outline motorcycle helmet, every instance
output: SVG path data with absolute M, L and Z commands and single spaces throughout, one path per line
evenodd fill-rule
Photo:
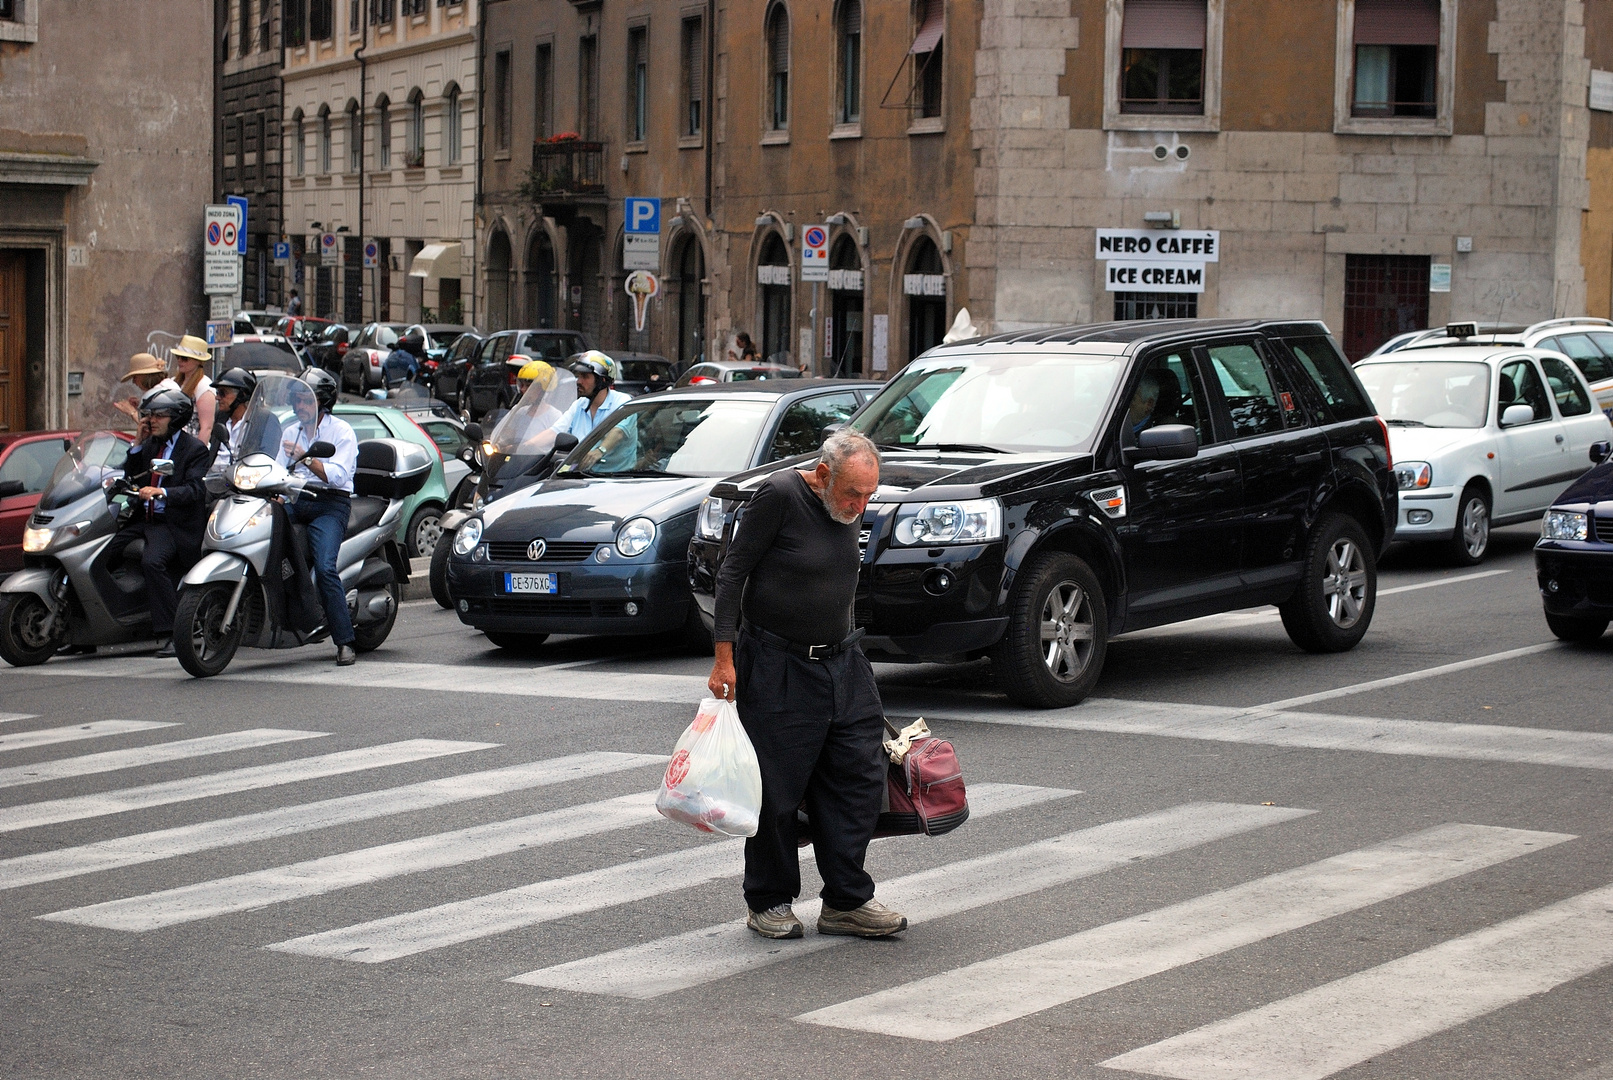
M 409 334 L 398 341 L 397 347 L 411 354 L 417 359 L 423 359 L 426 354 L 426 345 L 424 337 L 419 334 Z
M 531 360 L 520 368 L 517 374 L 517 389 L 522 394 L 532 383 L 537 382 L 545 392 L 554 389 L 558 380 L 554 368 L 549 364 L 540 360 Z
M 618 368 L 615 360 L 606 354 L 597 350 L 590 350 L 576 356 L 569 365 L 570 370 L 577 375 L 592 374 L 599 380 L 599 388 L 608 389 L 613 386 L 618 377 Z
M 339 384 L 333 375 L 322 368 L 311 367 L 302 373 L 300 379 L 314 391 L 321 413 L 329 413 L 337 402 L 340 391 Z
M 230 388 L 236 390 L 237 394 L 235 405 L 240 405 L 248 402 L 256 386 L 256 375 L 245 369 L 237 367 L 224 372 L 214 383 L 214 388 Z
M 191 399 L 180 390 L 175 388 L 165 389 L 158 388 L 147 392 L 140 400 L 138 410 L 141 415 L 165 415 L 170 418 L 168 434 L 181 430 L 189 423 L 194 411 L 194 405 Z

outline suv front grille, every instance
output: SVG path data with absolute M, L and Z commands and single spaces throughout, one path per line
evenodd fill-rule
M 556 542 L 547 542 L 545 551 L 539 562 L 580 562 L 590 557 L 599 545 L 594 542 Z M 528 562 L 527 550 L 531 541 L 491 541 L 488 546 L 491 560 L 501 562 Z

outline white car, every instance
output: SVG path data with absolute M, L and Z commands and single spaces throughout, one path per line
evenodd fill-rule
M 1524 327 L 1500 327 L 1483 323 L 1448 323 L 1443 332 L 1422 332 L 1422 336 L 1399 345 L 1400 350 L 1410 347 L 1443 347 L 1464 344 L 1510 345 L 1549 350 L 1566 355 L 1576 366 L 1589 384 L 1598 407 L 1613 419 L 1613 320 L 1581 316 L 1550 319 Z M 1380 348 L 1376 356 L 1399 338 Z
M 1390 354 L 1364 360 L 1354 368 L 1388 428 L 1395 476 L 1399 487 L 1399 518 L 1393 536 L 1395 540 L 1444 543 L 1458 564 L 1475 564 L 1486 555 L 1491 527 L 1538 518 L 1561 491 L 1586 470 L 1590 445 L 1613 436 L 1609 418 L 1594 407 L 1592 394 L 1580 372 L 1559 353 L 1515 346 L 1416 343 Z

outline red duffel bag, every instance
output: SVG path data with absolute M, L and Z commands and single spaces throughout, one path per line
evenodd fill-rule
M 969 813 L 965 785 L 958 759 L 952 743 L 932 736 L 922 717 L 899 732 L 887 719 L 885 724 L 892 737 L 883 743 L 890 758 L 885 797 L 874 836 L 917 835 L 939 835 L 952 831 L 967 820 Z

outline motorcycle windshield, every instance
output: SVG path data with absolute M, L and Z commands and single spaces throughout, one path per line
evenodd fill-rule
M 82 499 L 86 494 L 102 488 L 107 477 L 121 475 L 130 443 L 112 431 L 88 431 L 80 434 L 56 464 L 48 487 L 41 497 L 37 507 L 44 511 L 61 508 Z
M 297 433 L 303 423 L 310 432 L 316 429 L 318 418 L 318 403 L 312 388 L 300 380 L 287 375 L 268 374 L 260 377 L 253 392 L 240 445 L 238 460 L 260 454 L 282 462 L 285 456 L 283 443 Z
M 577 399 L 575 376 L 567 370 L 556 369 L 548 378 L 534 381 L 513 408 L 498 422 L 488 440 L 491 453 L 506 459 L 542 457 L 553 448 L 556 433 L 552 429 L 564 413 Z

